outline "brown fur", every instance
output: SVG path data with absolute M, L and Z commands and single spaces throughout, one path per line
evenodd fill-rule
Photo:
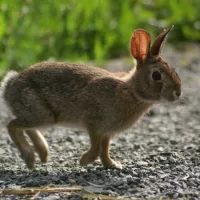
M 34 65 L 19 74 L 9 74 L 3 82 L 3 97 L 16 118 L 8 124 L 8 131 L 13 141 L 19 149 L 28 168 L 33 169 L 35 160 L 34 151 L 24 136 L 24 131 L 29 136 L 32 141 L 36 151 L 39 155 L 42 162 L 47 161 L 49 151 L 47 142 L 37 129 L 38 127 L 49 126 L 56 124 L 65 124 L 71 126 L 77 126 L 86 129 L 90 137 L 91 147 L 87 152 L 82 155 L 80 162 L 81 166 L 92 162 L 99 156 L 104 167 L 121 168 L 121 165 L 110 158 L 109 153 L 110 138 L 116 134 L 130 127 L 152 107 L 154 103 L 163 98 L 170 101 L 176 100 L 177 96 L 174 96 L 174 92 L 180 93 L 180 80 L 175 72 L 163 61 L 159 59 L 159 55 L 152 56 L 150 50 L 150 36 L 145 30 L 136 30 L 131 41 L 131 51 L 132 55 L 138 62 L 135 70 L 128 73 L 112 73 L 102 69 L 85 65 L 56 62 L 42 62 Z M 152 80 L 152 74 L 154 70 L 159 70 L 162 74 L 162 81 L 158 81 Z M 162 40 L 158 43 L 162 44 Z

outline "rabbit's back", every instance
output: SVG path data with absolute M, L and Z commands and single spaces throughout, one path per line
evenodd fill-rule
M 96 88 L 91 85 L 96 85 L 95 80 L 100 79 L 104 79 L 113 75 L 105 70 L 98 68 L 85 65 L 49 62 L 42 62 L 32 66 L 23 72 L 15 75 L 8 80 L 4 87 L 4 98 L 14 115 L 22 121 L 26 121 L 30 123 L 34 122 L 36 117 L 39 123 L 43 120 L 48 123 L 61 122 L 74 122 L 83 121 L 86 116 L 91 115 L 90 118 L 94 117 L 93 114 L 98 115 L 97 107 L 100 107 L 96 104 L 96 93 L 103 89 L 110 86 L 101 86 Z M 34 117 L 34 113 L 38 113 L 38 116 Z M 94 112 L 89 111 L 93 108 Z
M 24 123 L 48 123 L 65 123 L 79 125 L 88 129 L 90 127 L 106 132 L 114 132 L 125 128 L 136 121 L 139 113 L 144 111 L 150 106 L 145 104 L 138 104 L 134 96 L 132 87 L 120 78 L 105 70 L 98 68 L 84 65 L 60 63 L 43 62 L 33 66 L 13 78 L 7 85 L 5 91 L 4 96 L 14 114 Z

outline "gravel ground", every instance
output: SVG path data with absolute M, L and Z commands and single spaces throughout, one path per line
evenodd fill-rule
M 163 105 L 159 105 L 142 119 L 131 129 L 114 138 L 111 147 L 111 156 L 123 164 L 123 170 L 105 169 L 101 166 L 99 159 L 93 164 L 81 168 L 78 163 L 80 156 L 89 146 L 89 142 L 87 134 L 82 131 L 61 127 L 53 127 L 43 131 L 51 149 L 51 160 L 46 164 L 42 165 L 38 162 L 34 171 L 27 170 L 15 146 L 9 138 L 5 127 L 11 117 L 1 102 L 0 125 L 1 129 L 0 140 L 0 188 L 14 188 L 40 186 L 52 184 L 61 185 L 75 185 L 84 186 L 86 191 L 93 193 L 99 193 L 116 197 L 120 196 L 132 199 L 144 199 L 148 198 L 159 199 L 200 199 L 200 123 L 200 96 L 199 92 L 200 84 L 200 46 L 194 45 L 187 45 L 174 49 L 167 46 L 164 51 L 165 60 L 176 69 L 182 81 L 185 104 Z M 61 193 L 51 194 L 43 193 L 34 199 L 82 199 L 77 194 Z M 124 65 L 126 69 L 130 68 L 130 60 L 124 59 L 118 59 L 105 64 L 107 69 L 120 71 Z M 0 196 L 0 199 L 17 199 L 22 197 L 12 195 L 10 196 Z

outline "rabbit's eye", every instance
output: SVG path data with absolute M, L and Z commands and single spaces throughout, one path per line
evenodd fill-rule
M 161 73 L 158 71 L 154 71 L 152 75 L 153 80 L 157 81 L 160 80 L 161 80 Z

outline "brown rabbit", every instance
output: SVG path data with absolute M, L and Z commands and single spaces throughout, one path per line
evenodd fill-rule
M 10 122 L 7 127 L 11 138 L 19 149 L 26 164 L 29 169 L 34 168 L 35 159 L 34 154 L 34 150 L 38 153 L 42 162 L 47 162 L 49 151 L 48 144 L 42 135 L 37 129 L 43 126 L 48 126 L 56 124 L 63 124 L 75 126 L 83 128 L 88 131 L 90 138 L 91 146 L 89 150 L 83 154 L 80 160 L 80 165 L 86 165 L 92 162 L 99 157 L 103 165 L 108 168 L 121 168 L 121 165 L 110 158 L 109 154 L 110 140 L 115 134 L 130 127 L 151 108 L 153 104 L 162 100 L 172 101 L 179 100 L 181 93 L 181 82 L 174 69 L 161 59 L 160 55 L 163 42 L 172 27 L 163 31 L 157 38 L 150 48 L 151 39 L 149 34 L 144 30 L 139 29 L 134 32 L 131 39 L 130 48 L 132 56 L 137 60 L 136 68 L 127 74 L 123 73 L 112 73 L 102 69 L 79 64 L 72 64 L 56 62 L 41 62 L 30 67 L 21 73 L 11 72 L 5 77 L 2 83 L 3 93 L 3 98 L 16 118 Z M 34 148 L 29 144 L 24 135 L 25 133 L 29 136 L 33 144 Z

